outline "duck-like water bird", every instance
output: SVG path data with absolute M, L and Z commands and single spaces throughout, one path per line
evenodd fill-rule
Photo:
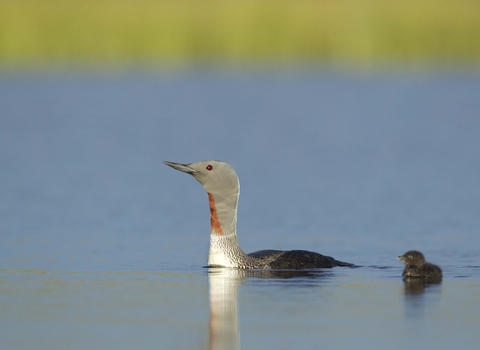
M 434 282 L 441 281 L 442 277 L 442 271 L 440 267 L 436 265 L 426 262 L 424 255 L 418 251 L 413 250 L 406 252 L 404 255 L 396 257 L 400 260 L 405 264 L 405 268 L 402 274 L 405 278 L 425 278 Z
M 208 267 L 227 267 L 245 269 L 294 269 L 327 268 L 338 266 L 353 266 L 353 264 L 342 262 L 315 252 L 300 250 L 281 251 L 277 250 L 263 250 L 245 254 L 238 244 L 236 233 L 237 209 L 240 187 L 238 177 L 232 166 L 222 161 L 209 160 L 187 164 L 183 164 L 165 161 L 165 164 L 177 170 L 191 175 L 202 184 L 208 194 L 210 209 L 210 244 L 208 262 Z

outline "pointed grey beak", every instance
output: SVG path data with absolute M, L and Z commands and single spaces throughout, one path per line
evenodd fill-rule
M 186 173 L 190 174 L 194 174 L 196 171 L 188 165 L 187 164 L 183 164 L 166 161 L 163 163 L 171 167 L 176 170 Z

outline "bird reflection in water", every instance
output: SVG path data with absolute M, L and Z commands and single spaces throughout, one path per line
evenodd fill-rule
M 240 349 L 239 340 L 237 301 L 238 286 L 243 282 L 245 270 L 225 268 L 209 268 L 208 274 L 209 280 L 210 310 L 210 316 L 209 329 L 210 333 L 209 340 L 209 350 L 230 350 Z
M 443 278 L 428 278 L 408 277 L 404 277 L 404 293 L 407 295 L 418 295 L 424 293 L 426 288 L 431 285 L 440 284 Z
M 427 308 L 427 304 L 434 302 L 435 298 L 432 298 L 432 293 L 436 294 L 441 283 L 442 279 L 440 278 L 430 278 L 408 277 L 404 277 L 404 296 L 405 316 L 410 319 L 423 319 L 425 316 L 425 312 Z
M 324 277 L 330 274 L 321 270 L 249 270 L 229 268 L 208 268 L 210 302 L 209 345 L 209 350 L 235 350 L 240 349 L 240 336 L 238 324 L 238 316 L 237 299 L 238 287 L 243 283 L 246 278 L 250 278 L 270 279 L 274 282 L 294 281 L 296 286 L 301 286 L 306 284 L 311 285 L 311 280 L 320 277 Z M 291 278 L 299 278 L 294 280 Z

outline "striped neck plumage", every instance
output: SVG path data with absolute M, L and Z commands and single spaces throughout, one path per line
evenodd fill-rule
M 213 194 L 208 192 L 210 211 L 210 231 L 212 235 L 236 235 L 236 227 L 237 207 L 238 195 L 222 196 Z
M 210 244 L 208 262 L 208 266 L 216 266 L 240 268 L 246 268 L 249 259 L 239 246 L 236 235 L 236 221 L 237 209 L 238 193 L 230 193 L 230 195 L 213 194 L 208 192 L 211 216 L 211 225 Z

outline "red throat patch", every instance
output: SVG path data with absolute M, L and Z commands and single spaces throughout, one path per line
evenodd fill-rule
M 208 193 L 210 209 L 211 227 L 211 232 L 213 232 L 220 235 L 223 235 L 223 231 L 221 225 L 219 221 L 217 212 L 214 198 L 212 194 Z

